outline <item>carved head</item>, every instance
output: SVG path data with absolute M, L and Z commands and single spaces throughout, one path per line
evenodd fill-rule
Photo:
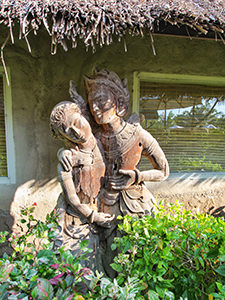
M 104 69 L 99 71 L 95 70 L 94 74 L 92 78 L 85 77 L 85 84 L 88 97 L 88 100 L 91 111 L 95 119 L 98 124 L 105 124 L 110 121 L 111 117 L 114 115 L 121 117 L 125 116 L 128 110 L 129 102 L 129 94 L 126 80 L 120 80 L 116 73 Z
M 81 113 L 81 110 L 78 104 L 68 101 L 64 101 L 57 104 L 53 109 L 50 116 L 50 126 L 53 137 L 62 140 L 66 142 L 71 142 L 77 144 L 82 144 L 88 141 L 92 134 L 91 128 L 88 121 L 86 119 Z

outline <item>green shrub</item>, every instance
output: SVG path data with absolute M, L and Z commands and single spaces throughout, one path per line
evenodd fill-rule
M 56 300 L 80 300 L 107 299 L 130 300 L 136 299 L 136 295 L 139 287 L 138 279 L 127 278 L 127 282 L 123 286 L 119 286 L 116 279 L 113 281 L 96 272 L 96 275 L 89 269 L 82 266 L 81 261 L 85 260 L 87 255 L 91 250 L 87 248 L 88 241 L 84 241 L 80 243 L 80 252 L 76 255 L 72 254 L 69 250 L 65 251 L 63 247 L 54 251 L 53 242 L 57 225 L 57 217 L 54 211 L 46 217 L 46 221 L 43 222 L 34 218 L 33 214 L 36 204 L 35 202 L 32 206 L 22 210 L 21 213 L 24 217 L 20 221 L 26 231 L 19 235 L 13 233 L 9 236 L 7 232 L 0 232 L 0 242 L 4 242 L 8 239 L 9 244 L 13 249 L 12 255 L 4 254 L 0 261 L 0 300 L 14 300 L 19 299 L 28 300 L 32 299 L 45 300 L 49 299 Z
M 0 261 L 0 300 L 9 299 L 9 300 L 20 299 L 26 300 L 31 299 L 59 299 L 61 300 L 84 299 L 77 290 L 79 282 L 85 284 L 85 278 L 87 278 L 91 271 L 80 264 L 81 260 L 85 259 L 85 254 L 89 251 L 86 248 L 88 242 L 81 243 L 81 251 L 75 258 L 70 251 L 66 251 L 62 248 L 54 252 L 53 247 L 54 231 L 57 225 L 56 216 L 54 211 L 46 217 L 46 222 L 34 219 L 33 213 L 36 203 L 30 207 L 22 210 L 21 212 L 24 218 L 19 221 L 26 229 L 24 233 L 20 235 L 13 233 L 9 236 L 8 240 L 14 251 L 10 256 L 4 254 Z M 5 242 L 8 232 L 0 233 L 1 242 Z M 40 246 L 38 247 L 34 245 L 34 237 Z
M 169 206 L 169 213 L 165 211 L 161 203 L 155 217 L 146 216 L 141 218 L 127 216 L 123 218 L 119 227 L 123 237 L 116 238 L 112 248 L 119 248 L 119 254 L 115 259 L 112 267 L 119 273 L 115 279 L 111 280 L 98 273 L 94 274 L 89 269 L 82 267 L 81 262 L 89 251 L 86 242 L 81 243 L 80 253 L 75 256 L 69 251 L 65 251 L 63 247 L 57 250 L 53 248 L 54 231 L 57 225 L 55 211 L 48 215 L 45 223 L 33 218 L 34 205 L 21 211 L 24 217 L 21 221 L 22 225 L 26 227 L 26 231 L 20 235 L 11 234 L 7 236 L 7 232 L 0 233 L 0 241 L 5 242 L 7 238 L 13 248 L 13 252 L 11 256 L 4 254 L 0 261 L 0 300 L 10 300 L 19 299 L 28 300 L 32 299 L 73 300 L 139 300 L 143 299 L 152 300 L 199 300 L 204 299 L 213 300 L 225 299 L 225 222 L 221 219 L 201 214 L 194 215 L 190 212 L 183 210 L 179 204 Z M 40 247 L 34 246 L 31 237 L 38 239 Z
M 139 296 L 143 295 L 145 299 L 186 299 L 190 300 L 209 299 L 225 299 L 225 222 L 221 219 L 202 214 L 198 214 L 194 215 L 188 211 L 182 210 L 179 205 L 169 205 L 170 213 L 166 212 L 161 204 L 154 218 L 148 216 L 141 218 L 126 216 L 119 227 L 122 232 L 122 238 L 116 238 L 112 248 L 118 248 L 120 253 L 111 266 L 118 271 L 117 281 L 121 285 L 127 282 L 128 278 L 138 278 L 143 287 L 139 289 Z

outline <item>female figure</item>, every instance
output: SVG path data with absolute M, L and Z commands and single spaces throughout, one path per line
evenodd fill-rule
M 123 119 L 128 110 L 129 95 L 126 81 L 122 80 L 112 71 L 102 70 L 95 73 L 94 78 L 85 78 L 89 106 L 96 123 L 102 126 L 102 131 L 98 134 L 103 147 L 106 160 L 106 178 L 104 187 L 101 189 L 100 202 L 100 211 L 116 216 L 120 215 L 131 214 L 139 215 L 152 214 L 154 209 L 154 198 L 144 185 L 144 181 L 161 181 L 167 178 L 169 174 L 169 167 L 165 155 L 157 142 L 150 133 L 144 130 L 138 123 L 125 121 Z M 101 238 L 101 245 L 106 255 L 103 256 L 103 265 L 106 272 L 109 276 L 113 277 L 113 273 L 109 265 L 112 259 L 112 252 L 110 247 L 116 234 L 116 219 L 110 229 L 102 231 Z M 140 172 L 138 166 L 142 155 L 146 156 L 154 169 Z
M 53 109 L 50 118 L 50 125 L 54 137 L 63 141 L 68 150 L 61 151 L 60 155 L 65 159 L 68 157 L 70 162 L 67 166 L 67 171 L 60 162 L 58 165 L 58 176 L 62 186 L 63 191 L 58 204 L 58 210 L 60 213 L 60 219 L 61 227 L 65 231 L 61 233 L 64 245 L 69 240 L 69 247 L 76 251 L 79 249 L 79 243 L 84 239 L 89 239 L 89 247 L 93 249 L 93 253 L 89 260 L 88 266 L 93 268 L 96 264 L 95 252 L 98 242 L 95 232 L 95 224 L 106 228 L 110 226 L 110 223 L 113 218 L 108 214 L 97 212 L 97 198 L 105 172 L 105 163 L 100 148 L 101 146 L 98 140 L 93 136 L 91 128 L 87 119 L 83 116 L 79 104 L 68 101 L 58 103 Z

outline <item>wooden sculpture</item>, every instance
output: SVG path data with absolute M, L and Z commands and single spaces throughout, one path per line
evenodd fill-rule
M 67 200 L 72 205 L 73 209 L 77 208 L 77 204 L 73 205 L 73 200 L 68 193 L 71 189 L 87 194 L 89 205 L 95 204 L 91 198 L 97 200 L 98 204 L 94 210 L 88 206 L 88 209 L 84 212 L 80 207 L 78 210 L 80 214 L 93 223 L 97 224 L 97 234 L 100 241 L 98 252 L 99 254 L 98 268 L 112 278 L 115 274 L 110 265 L 115 254 L 111 249 L 111 245 L 115 236 L 118 236 L 116 216 L 129 214 L 139 216 L 148 215 L 154 215 L 154 198 L 143 182 L 148 181 L 161 181 L 166 179 L 169 174 L 169 168 L 167 160 L 157 141 L 153 138 L 151 134 L 143 129 L 138 122 L 138 116 L 132 115 L 126 122 L 123 118 L 126 114 L 128 110 L 129 98 L 129 94 L 126 80 L 121 80 L 114 72 L 105 70 L 96 70 L 91 78 L 85 77 L 85 84 L 90 111 L 99 127 L 95 134 L 96 138 L 94 137 L 90 128 L 81 136 L 75 133 L 76 139 L 72 138 L 67 132 L 68 125 L 64 121 L 62 126 L 64 131 L 63 133 L 61 128 L 56 130 L 52 125 L 53 130 L 63 138 L 68 150 L 61 151 L 59 156 L 60 162 L 59 172 L 63 187 Z M 93 142 L 89 148 L 89 154 L 92 150 L 92 158 L 99 163 L 91 163 L 89 157 L 83 164 L 87 169 L 90 164 L 92 169 L 91 173 L 95 178 L 89 177 L 83 182 L 84 175 L 80 176 L 74 170 L 72 178 L 71 169 L 76 170 L 77 160 L 81 159 L 80 153 L 86 143 L 76 140 L 77 139 L 85 136 L 88 132 Z M 142 155 L 146 156 L 149 160 L 151 168 L 145 171 L 140 171 L 138 168 Z M 67 114 L 69 120 L 74 120 L 74 112 L 71 105 Z M 81 99 L 74 88 L 74 93 L 70 93 L 72 98 L 79 99 L 80 103 L 85 103 Z M 61 179 L 70 175 L 70 187 Z M 86 105 L 82 104 L 83 111 L 87 114 L 87 110 Z M 83 196 L 76 194 L 80 199 L 80 203 L 83 203 Z M 92 188 L 88 191 L 87 184 L 91 184 Z M 78 146 L 79 151 L 75 152 Z M 70 146 L 72 141 L 73 147 Z M 78 203 L 79 199 L 75 201 Z M 89 191 L 92 191 L 93 195 Z

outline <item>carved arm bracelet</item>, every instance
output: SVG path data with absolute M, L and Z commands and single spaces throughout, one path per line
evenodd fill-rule
M 143 181 L 142 175 L 140 171 L 141 170 L 139 170 L 135 168 L 134 170 L 135 172 L 135 180 L 134 184 L 138 184 L 142 181 Z

